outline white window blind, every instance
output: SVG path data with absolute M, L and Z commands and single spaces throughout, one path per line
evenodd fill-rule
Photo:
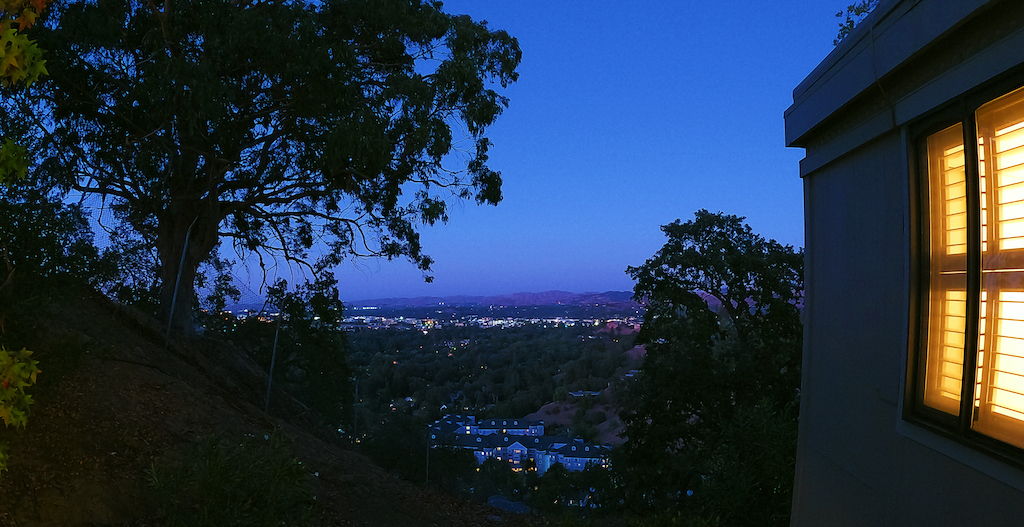
M 985 227 L 982 232 L 995 242 L 982 248 L 981 283 L 983 298 L 992 300 L 988 305 L 991 327 L 988 335 L 982 334 L 978 357 L 978 407 L 971 426 L 978 431 L 1019 447 L 1024 447 L 1024 91 L 1019 90 L 982 106 L 976 113 L 979 150 L 979 174 L 990 182 L 988 191 L 983 197 Z

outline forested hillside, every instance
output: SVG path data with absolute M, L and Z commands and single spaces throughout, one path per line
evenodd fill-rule
M 523 416 L 554 400 L 564 400 L 574 390 L 603 390 L 621 376 L 630 364 L 626 353 L 632 346 L 632 337 L 602 334 L 593 327 L 547 328 L 537 325 L 517 328 L 447 328 L 424 333 L 398 330 L 364 330 L 349 334 L 350 354 L 349 363 L 355 371 L 360 396 L 357 407 L 373 413 L 389 412 L 392 406 L 406 407 L 424 420 L 434 420 L 443 413 L 474 413 L 483 416 Z

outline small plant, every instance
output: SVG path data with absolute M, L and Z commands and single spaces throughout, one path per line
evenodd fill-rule
M 24 427 L 27 423 L 29 410 L 32 403 L 32 397 L 26 393 L 26 389 L 35 384 L 37 377 L 41 372 L 38 368 L 38 361 L 31 360 L 32 352 L 25 349 L 17 352 L 10 352 L 0 347 L 0 419 L 5 426 Z M 0 475 L 6 470 L 9 457 L 7 445 L 0 443 Z
M 238 440 L 210 437 L 192 446 L 179 463 L 154 464 L 147 474 L 155 508 L 168 526 L 210 527 L 251 526 L 305 526 L 311 524 L 314 499 L 309 471 L 293 455 L 285 439 L 276 433 L 262 437 L 245 436 Z
M 863 19 L 867 17 L 874 8 L 877 7 L 879 0 L 861 0 L 850 5 L 843 11 L 837 12 L 835 16 L 839 21 L 839 29 L 833 44 L 837 46 L 841 42 L 850 34 Z

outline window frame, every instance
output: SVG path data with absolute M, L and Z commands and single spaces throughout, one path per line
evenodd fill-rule
M 1017 468 L 1024 469 L 1024 450 L 972 429 L 974 391 L 977 369 L 977 356 L 982 266 L 981 242 L 980 193 L 976 112 L 983 105 L 1024 87 L 1024 68 L 973 90 L 955 99 L 907 127 L 909 162 L 910 294 L 908 326 L 908 346 L 902 419 L 996 458 Z M 929 217 L 930 202 L 927 145 L 927 137 L 958 124 L 962 125 L 967 191 L 967 288 L 966 338 L 959 414 L 954 416 L 924 404 L 924 386 L 928 343 L 929 305 L 931 282 L 931 235 Z

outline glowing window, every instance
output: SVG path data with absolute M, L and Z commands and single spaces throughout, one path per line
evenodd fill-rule
M 922 239 L 928 245 L 922 256 L 926 258 L 927 287 L 923 290 L 921 305 L 925 312 L 922 359 L 917 363 L 915 401 L 938 422 L 948 422 L 950 431 L 960 435 L 982 434 L 1018 448 L 1024 448 L 1024 88 L 979 106 L 968 119 L 928 135 L 923 142 L 927 180 L 926 232 Z M 963 401 L 965 391 L 970 399 Z
M 967 248 L 967 193 L 962 125 L 957 124 L 927 137 L 929 193 L 930 268 L 928 338 L 923 398 L 925 405 L 954 415 L 958 412 L 961 391 L 966 322 L 967 286 L 966 258 Z

